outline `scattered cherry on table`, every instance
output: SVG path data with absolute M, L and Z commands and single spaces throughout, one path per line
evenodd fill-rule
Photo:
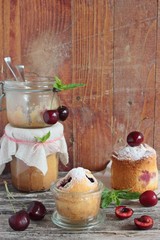
M 132 216 L 134 211 L 132 209 L 125 206 L 117 206 L 115 209 L 115 214 L 118 218 L 122 220 L 128 218 Z
M 153 218 L 147 215 L 142 215 L 141 217 L 137 218 L 134 219 L 134 222 L 137 228 L 141 230 L 147 230 L 152 228 L 154 223 L 153 219 L 151 219 Z
M 16 231 L 24 231 L 28 227 L 30 223 L 30 219 L 28 213 L 24 210 L 20 210 L 9 217 L 8 221 L 11 228 Z
M 45 207 L 44 204 L 39 201 L 32 201 L 29 206 L 27 210 L 28 213 L 31 220 L 33 220 L 37 221 L 43 219 L 47 212 Z
M 158 199 L 157 195 L 154 191 L 150 190 L 148 190 L 144 192 L 139 196 L 139 200 L 142 205 L 146 207 L 151 207 L 156 205 L 158 201 Z

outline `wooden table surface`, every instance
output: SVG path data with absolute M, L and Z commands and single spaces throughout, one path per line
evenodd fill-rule
M 103 240 L 103 239 L 118 240 L 122 237 L 122 239 L 147 240 L 152 240 L 150 239 L 159 240 L 160 238 L 160 201 L 156 206 L 149 208 L 142 207 L 137 201 L 132 201 L 125 203 L 129 206 L 133 208 L 134 212 L 133 216 L 127 220 L 119 220 L 115 217 L 113 205 L 104 210 L 105 219 L 104 223 L 97 227 L 89 230 L 83 231 L 73 231 L 62 229 L 54 225 L 51 220 L 51 216 L 54 210 L 54 204 L 51 191 L 36 193 L 21 193 L 16 190 L 12 187 L 11 181 L 9 175 L 3 175 L 2 177 L 7 180 L 10 192 L 12 192 L 15 199 L 13 203 L 16 210 L 20 210 L 22 208 L 21 203 L 25 204 L 26 206 L 33 200 L 37 200 L 42 201 L 45 205 L 47 209 L 47 214 L 44 219 L 38 222 L 32 221 L 29 226 L 25 231 L 19 232 L 15 231 L 11 229 L 8 223 L 9 216 L 13 214 L 12 207 L 7 197 L 3 181 L 0 181 L 0 240 L 7 239 L 11 240 L 14 239 L 24 239 L 35 240 L 33 239 L 48 240 L 52 239 L 56 240 L 59 239 L 63 240 L 74 239 L 78 240 L 83 239 L 92 240 L 96 239 Z M 145 214 L 152 216 L 154 220 L 154 227 L 150 230 L 137 230 L 134 224 L 134 218 Z

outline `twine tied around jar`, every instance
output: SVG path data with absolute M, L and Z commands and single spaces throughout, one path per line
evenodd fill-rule
M 14 143 L 26 144 L 33 145 L 33 143 L 35 147 L 42 146 L 48 144 L 52 144 L 50 143 L 54 144 L 56 150 L 59 151 L 60 149 L 61 148 L 57 145 L 56 144 L 57 141 L 61 140 L 64 136 L 63 134 L 59 137 L 54 139 L 43 142 L 31 141 L 24 140 L 20 139 L 13 138 L 7 135 L 7 134 L 4 130 L 4 136 L 10 140 L 11 141 L 16 142 Z
M 60 161 L 65 165 L 67 165 L 69 157 L 68 156 L 68 151 L 66 141 L 63 132 L 63 125 L 59 122 L 50 127 L 37 129 L 25 129 L 12 127 L 10 124 L 7 124 L 0 142 L 1 147 L 0 148 L 0 169 L 2 165 L 12 161 L 14 156 L 19 159 L 23 161 L 26 165 L 36 167 L 45 175 L 48 169 L 47 160 L 47 156 L 52 154 L 56 154 Z M 34 136 L 42 136 L 48 132 L 51 131 L 50 138 L 43 142 L 38 142 Z

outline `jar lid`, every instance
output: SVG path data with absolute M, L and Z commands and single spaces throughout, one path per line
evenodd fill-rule
M 31 129 L 17 128 L 13 127 L 9 124 L 6 125 L 4 133 L 1 139 L 0 158 L 0 166 L 3 164 L 8 162 L 12 160 L 12 155 L 23 161 L 29 166 L 33 166 L 36 167 L 43 172 L 44 176 L 48 170 L 47 161 L 47 156 L 51 154 L 56 153 L 62 163 L 66 165 L 68 162 L 68 156 L 67 145 L 63 133 L 64 128 L 61 123 L 57 122 L 56 124 L 49 127 L 37 129 Z M 50 131 L 50 137 L 44 142 L 37 141 L 37 139 L 44 137 Z

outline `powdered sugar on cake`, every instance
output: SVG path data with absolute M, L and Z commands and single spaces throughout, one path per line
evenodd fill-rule
M 84 179 L 88 180 L 84 183 L 88 185 L 89 185 L 89 186 L 94 184 L 98 182 L 97 181 L 96 178 L 92 175 L 90 171 L 81 167 L 77 167 L 79 168 L 74 168 L 70 170 L 64 178 L 60 179 L 60 180 L 57 184 L 57 188 L 62 189 L 62 188 L 64 189 L 69 188 L 73 186 L 74 186 L 74 184 L 78 183 L 80 184 Z
M 156 155 L 156 151 L 153 148 L 146 144 L 141 144 L 138 146 L 132 147 L 128 145 L 122 148 L 117 152 L 114 152 L 113 156 L 117 158 L 119 160 L 131 160 L 136 161 L 141 159 L 150 157 L 151 156 Z
M 87 170 L 81 167 L 77 167 L 79 168 L 75 168 L 71 169 L 69 173 L 70 177 L 73 177 L 71 178 L 78 180 L 76 181 L 80 181 L 85 177 L 86 173 Z

